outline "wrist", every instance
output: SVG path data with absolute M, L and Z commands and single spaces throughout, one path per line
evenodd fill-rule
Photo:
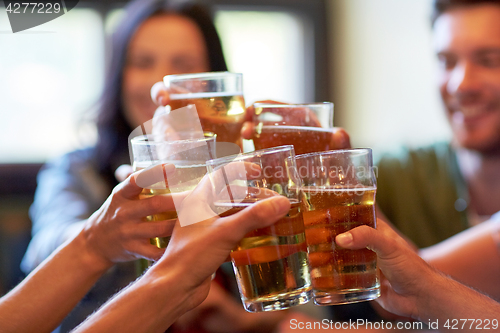
M 80 250 L 79 253 L 83 266 L 92 271 L 102 274 L 115 264 L 109 260 L 98 252 L 91 244 L 85 234 L 84 229 L 75 236 L 71 242 L 76 244 Z
M 165 303 L 160 309 L 162 314 L 166 317 L 173 318 L 173 323 L 178 317 L 200 304 L 193 304 L 196 298 L 194 296 L 195 290 L 189 282 L 188 275 L 178 268 L 176 263 L 172 262 L 169 266 L 162 267 L 156 264 L 152 267 L 137 281 L 140 285 L 144 285 L 151 290 L 156 301 L 160 304 Z
M 185 293 L 183 289 L 179 288 L 180 280 L 173 272 L 160 272 L 155 270 L 153 266 L 139 279 L 116 295 L 112 300 L 106 303 L 103 307 L 81 326 L 77 330 L 77 332 L 162 332 L 186 312 L 186 304 L 190 294 Z
M 447 277 L 439 271 L 429 266 L 428 267 L 428 271 L 429 273 L 421 277 L 422 283 L 420 288 L 416 294 L 416 308 L 417 314 L 412 318 L 425 322 L 434 318 L 436 314 L 442 309 L 443 305 L 453 299 L 449 297 L 451 279 Z

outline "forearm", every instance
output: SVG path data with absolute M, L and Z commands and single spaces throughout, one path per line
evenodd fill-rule
M 190 308 L 189 304 L 190 293 L 182 287 L 183 279 L 175 271 L 172 264 L 172 270 L 166 273 L 148 272 L 140 279 L 123 290 L 97 312 L 91 316 L 83 323 L 75 329 L 74 333 L 89 332 L 95 333 L 120 332 L 164 332 L 173 322 Z
M 3 332 L 50 332 L 57 327 L 62 320 L 88 291 L 105 271 L 111 267 L 111 263 L 104 261 L 86 247 L 85 239 L 80 233 L 78 236 L 58 249 L 23 281 L 15 288 L 0 300 L 0 326 Z
M 486 222 L 454 236 L 438 244 L 420 251 L 421 257 L 434 267 L 448 275 L 452 276 L 456 280 L 481 291 L 494 298 L 500 301 L 500 285 L 498 282 L 498 276 L 500 276 L 500 254 L 494 237 L 499 225 L 491 222 Z
M 447 322 L 451 325 L 454 319 L 458 321 L 459 325 L 457 326 L 462 332 L 475 331 L 478 323 L 480 327 L 484 327 L 487 319 L 490 323 L 494 320 L 500 321 L 500 304 L 490 298 L 463 285 L 441 274 L 436 272 L 433 276 L 428 278 L 425 284 L 427 288 L 423 288 L 417 299 L 418 319 L 425 323 L 434 322 L 438 321 L 440 330 L 447 330 L 444 326 Z M 471 320 L 474 320 L 475 325 L 471 325 Z M 468 318 L 468 322 L 463 324 Z

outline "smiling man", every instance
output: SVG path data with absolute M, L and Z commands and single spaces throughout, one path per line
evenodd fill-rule
M 432 19 L 434 48 L 439 62 L 437 77 L 444 108 L 453 134 L 452 143 L 441 143 L 415 150 L 409 150 L 397 158 L 384 158 L 379 162 L 378 203 L 391 222 L 420 247 L 431 246 L 487 219 L 500 208 L 500 1 L 464 0 L 435 0 Z
M 472 6 L 460 6 L 452 7 L 441 15 L 436 18 L 434 24 L 434 42 L 439 61 L 440 67 L 438 75 L 441 95 L 447 111 L 447 116 L 453 132 L 455 145 L 463 151 L 474 151 L 476 156 L 476 162 L 487 161 L 500 153 L 500 2 L 493 3 L 494 2 L 478 4 Z
M 498 284 L 489 274 L 480 269 L 487 258 L 463 258 L 453 265 L 449 263 L 447 256 L 451 250 L 448 242 L 433 246 L 469 228 L 489 219 L 492 215 L 500 210 L 500 0 L 433 0 L 432 33 L 435 53 L 439 64 L 436 75 L 445 113 L 452 131 L 452 142 L 441 142 L 417 149 L 407 149 L 397 156 L 384 156 L 378 163 L 378 173 L 377 204 L 390 222 L 419 248 L 428 248 L 420 253 L 428 262 L 462 282 L 490 295 L 500 295 Z M 339 315 L 339 320 L 358 317 L 360 307 L 348 306 L 345 314 Z
M 457 6 L 451 8 L 435 19 L 434 26 L 434 41 L 440 64 L 438 75 L 441 95 L 446 109 L 447 116 L 453 133 L 454 145 L 457 151 L 458 165 L 467 185 L 469 200 L 467 210 L 472 224 L 479 222 L 500 209 L 500 1 L 481 2 L 471 6 Z

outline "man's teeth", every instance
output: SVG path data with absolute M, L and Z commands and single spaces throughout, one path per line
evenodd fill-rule
M 464 117 L 471 117 L 478 116 L 487 112 L 486 108 L 484 107 L 462 107 L 458 110 L 457 111 L 461 113 L 462 113 Z

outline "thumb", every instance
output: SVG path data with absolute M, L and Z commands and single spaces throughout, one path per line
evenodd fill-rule
M 127 164 L 122 164 L 124 165 L 120 165 L 115 171 L 115 178 L 116 178 L 118 182 L 122 182 L 126 180 L 133 172 L 133 170 L 132 166 Z
M 382 220 L 378 220 L 377 223 L 379 227 L 379 230 L 368 226 L 361 226 L 344 233 L 337 235 L 335 239 L 337 245 L 347 249 L 357 249 L 368 248 L 376 252 L 380 259 L 393 257 L 397 254 L 398 246 L 397 242 L 400 237 L 389 228 Z
M 347 149 L 351 148 L 350 138 L 348 133 L 342 128 L 336 128 L 335 132 L 333 134 L 333 145 L 331 146 L 336 147 L 333 149 Z
M 163 82 L 161 80 L 160 82 L 156 82 L 152 87 L 150 92 L 151 96 L 151 99 L 159 106 L 165 106 L 169 104 L 170 98 L 166 88 Z

